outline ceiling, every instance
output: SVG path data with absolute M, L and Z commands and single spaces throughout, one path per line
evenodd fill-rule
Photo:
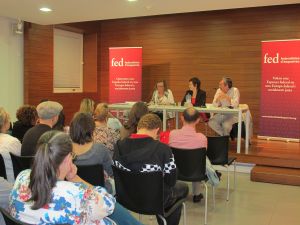
M 156 15 L 180 13 L 188 12 L 205 11 L 224 9 L 240 8 L 264 6 L 289 4 L 300 3 L 300 0 L 210 0 L 206 1 L 202 0 L 139 0 L 135 2 L 129 2 L 126 0 L 0 0 L 0 16 L 18 19 L 43 25 L 76 22 L 84 21 L 101 20 Z M 43 13 L 38 9 L 47 6 L 54 10 L 50 13 Z

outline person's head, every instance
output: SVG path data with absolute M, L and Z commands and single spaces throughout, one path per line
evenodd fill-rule
M 74 116 L 71 122 L 70 127 L 70 136 L 73 142 L 81 145 L 92 142 L 93 140 L 93 133 L 95 129 L 95 123 L 93 118 L 91 114 L 89 113 L 83 113 L 79 112 L 74 115 Z
M 188 107 L 190 108 L 185 109 L 181 117 L 182 122 L 186 125 L 187 124 L 196 125 L 199 121 L 200 120 L 199 116 L 199 112 L 193 107 Z
M 50 202 L 52 189 L 54 188 L 59 177 L 61 178 L 66 176 L 70 172 L 72 164 L 72 142 L 69 136 L 63 132 L 57 131 L 48 131 L 43 134 L 38 141 L 37 146 L 37 150 L 32 167 L 30 178 L 29 188 L 30 188 L 32 197 L 31 198 L 34 202 L 31 209 L 37 209 L 42 208 L 46 204 Z
M 136 102 L 132 107 L 129 113 L 128 120 L 126 124 L 124 126 L 125 128 L 134 131 L 132 132 L 136 132 L 136 128 L 139 121 L 141 117 L 149 112 L 149 110 L 147 106 L 144 102 Z
M 165 80 L 163 80 L 156 83 L 156 88 L 158 92 L 162 94 L 166 91 L 168 90 L 167 84 Z
M 231 88 L 233 84 L 231 78 L 227 77 L 223 77 L 221 81 L 219 83 L 219 87 L 221 90 L 222 91 L 225 93 L 227 93 L 230 88 Z
M 189 82 L 189 89 L 191 90 L 195 90 L 193 89 L 199 90 L 201 85 L 201 81 L 196 77 L 194 77 L 190 79 Z
M 102 103 L 98 104 L 94 112 L 94 118 L 98 121 L 103 122 L 107 120 L 109 113 L 108 105 L 105 103 Z
M 35 125 L 38 118 L 38 116 L 37 111 L 35 106 L 28 105 L 24 105 L 19 108 L 16 113 L 16 116 L 19 122 L 20 121 L 23 125 L 28 126 Z
M 59 115 L 58 118 L 58 119 L 56 123 L 53 127 L 54 130 L 64 131 L 65 123 L 65 116 L 63 110 L 62 110 Z
M 39 119 L 39 122 L 42 124 L 47 124 L 51 126 L 52 127 L 57 123 L 59 115 L 63 108 L 63 107 L 60 103 L 52 101 L 47 101 L 40 103 L 37 107 L 37 111 Z
M 9 130 L 10 126 L 10 117 L 8 113 L 7 113 L 3 107 L 0 107 L 0 133 L 5 133 Z
M 149 113 L 141 117 L 140 121 L 138 122 L 137 129 L 137 133 L 144 134 L 146 134 L 156 139 L 158 135 L 158 132 L 162 125 L 161 119 L 157 115 L 152 113 Z
M 79 112 L 86 113 L 90 113 L 92 115 L 94 111 L 94 101 L 92 99 L 88 98 L 84 98 L 84 100 L 83 98 L 80 104 L 80 107 Z

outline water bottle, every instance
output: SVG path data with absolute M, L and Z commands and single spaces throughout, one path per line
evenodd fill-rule
M 186 97 L 186 103 L 191 103 L 191 97 L 193 97 L 189 94 L 187 94 Z

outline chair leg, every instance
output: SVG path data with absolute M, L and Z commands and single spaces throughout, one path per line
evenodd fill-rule
M 227 169 L 227 195 L 226 200 L 229 201 L 229 196 L 230 186 L 229 181 L 230 183 L 229 171 L 229 167 L 230 166 L 226 165 Z
M 184 202 L 182 203 L 183 207 L 183 224 L 186 225 L 186 206 Z
M 165 219 L 162 215 L 158 215 L 163 221 L 164 225 L 167 225 L 167 223 Z
M 208 189 L 206 183 L 204 183 L 205 189 L 205 223 L 203 224 L 207 225 L 207 212 L 208 198 Z
M 234 163 L 234 191 L 236 188 L 236 161 L 232 162 Z
M 212 186 L 213 198 L 213 207 L 215 210 L 215 188 L 216 187 Z

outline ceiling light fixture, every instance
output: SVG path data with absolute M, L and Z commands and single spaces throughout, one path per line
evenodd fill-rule
M 43 7 L 39 9 L 41 10 L 39 11 L 46 12 L 51 12 L 53 10 L 47 7 Z
M 126 1 L 133 2 L 138 1 L 136 0 L 128 0 Z

